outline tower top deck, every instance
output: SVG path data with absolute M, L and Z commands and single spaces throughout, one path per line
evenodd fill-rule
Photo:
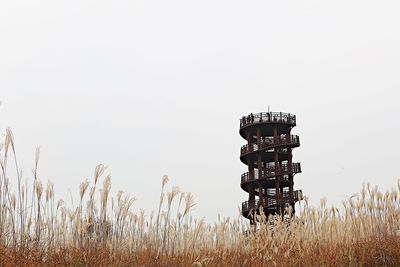
M 239 132 L 241 136 L 245 139 L 247 138 L 247 133 L 249 132 L 253 134 L 255 133 L 257 128 L 263 124 L 278 125 L 278 132 L 283 132 L 281 133 L 287 132 L 288 129 L 296 126 L 296 116 L 292 114 L 288 113 L 280 112 L 261 112 L 259 113 L 251 113 L 250 115 L 244 116 L 240 119 L 240 128 Z M 272 127 L 262 127 L 262 134 L 271 135 L 271 131 Z

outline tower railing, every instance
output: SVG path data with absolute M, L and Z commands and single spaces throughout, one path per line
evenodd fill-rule
M 280 137 L 277 141 L 276 143 L 274 139 L 275 138 L 270 137 L 264 138 L 261 139 L 260 145 L 255 144 L 251 144 L 250 146 L 247 144 L 242 146 L 241 149 L 241 156 L 242 156 L 248 153 L 254 152 L 259 150 L 264 149 L 272 148 L 279 145 L 284 145 L 299 146 L 300 144 L 299 136 L 295 135 L 291 135 L 289 139 L 285 136 Z
M 241 177 L 241 183 L 244 183 L 257 180 L 259 179 L 274 180 L 275 180 L 277 175 L 278 176 L 284 175 L 290 173 L 300 173 L 301 171 L 301 167 L 300 163 L 292 163 L 292 165 L 291 166 L 287 164 L 281 164 L 283 165 L 277 167 L 273 166 L 268 166 L 262 170 L 260 174 L 256 168 L 253 172 L 247 172 L 242 174 Z M 286 181 L 284 177 L 283 177 L 279 179 L 283 180 L 281 181 Z
M 259 112 L 261 113 L 252 114 L 242 117 L 240 121 L 240 127 L 244 127 L 252 124 L 261 123 L 284 123 L 289 124 L 296 125 L 296 116 L 292 114 L 288 113 L 278 112 Z
M 296 201 L 302 200 L 302 190 L 295 190 L 297 191 L 293 191 L 293 195 L 289 194 L 289 192 L 281 194 L 278 194 L 278 197 L 273 198 L 269 197 L 265 197 L 260 200 L 260 199 L 249 200 L 247 201 L 242 202 L 242 212 L 248 212 L 252 210 L 258 210 L 260 207 L 267 208 L 273 207 L 277 205 L 281 205 L 284 204 L 298 202 Z

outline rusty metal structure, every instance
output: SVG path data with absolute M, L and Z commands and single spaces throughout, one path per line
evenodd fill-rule
M 239 132 L 242 137 L 247 140 L 247 144 L 241 147 L 240 160 L 248 166 L 248 172 L 241 175 L 241 188 L 249 194 L 248 200 L 242 203 L 242 215 L 250 220 L 252 224 L 256 223 L 255 216 L 262 209 L 265 215 L 277 214 L 283 216 L 286 208 L 290 206 L 292 214 L 294 215 L 296 202 L 302 199 L 302 190 L 294 190 L 294 175 L 301 172 L 300 163 L 292 163 L 292 149 L 300 146 L 299 136 L 291 134 L 292 128 L 296 126 L 296 116 L 288 113 L 276 112 L 262 112 L 242 117 L 240 121 L 240 128 Z

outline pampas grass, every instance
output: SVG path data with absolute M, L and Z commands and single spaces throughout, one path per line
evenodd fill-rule
M 322 199 L 318 207 L 309 206 L 306 196 L 296 217 L 283 220 L 278 215 L 267 218 L 261 214 L 256 217 L 261 223 L 256 228 L 238 214 L 238 218 L 218 218 L 217 222 L 210 224 L 203 219 L 192 218 L 191 213 L 196 204 L 191 193 L 182 191 L 177 187 L 172 187 L 171 192 L 166 189 L 169 179 L 166 175 L 162 177 L 157 213 L 134 212 L 135 198 L 120 190 L 115 196 L 110 196 L 111 177 L 105 174 L 106 168 L 101 164 L 95 167 L 93 180 L 84 180 L 78 188 L 80 201 L 76 205 L 55 199 L 53 183 L 40 181 L 38 166 L 40 149 L 36 151 L 35 165 L 31 182 L 22 180 L 22 172 L 17 164 L 14 140 L 11 130 L 7 130 L 4 140 L 0 145 L 0 266 L 22 265 L 51 266 L 396 266 L 400 265 L 400 180 L 395 188 L 382 193 L 378 187 L 364 184 L 360 192 L 343 201 L 343 207 L 327 207 L 327 199 Z M 11 157 L 16 171 L 10 172 L 7 166 Z M 16 189 L 9 179 L 16 182 Z

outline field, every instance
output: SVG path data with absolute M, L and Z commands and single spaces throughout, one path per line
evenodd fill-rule
M 79 187 L 79 202 L 74 206 L 69 206 L 62 200 L 55 200 L 54 185 L 49 181 L 45 186 L 37 175 L 39 151 L 36 156 L 36 166 L 30 187 L 22 178 L 15 151 L 12 132 L 8 129 L 0 148 L 0 266 L 185 266 L 400 266 L 400 185 L 386 192 L 380 192 L 376 186 L 364 185 L 360 192 L 343 201 L 343 208 L 327 207 L 323 199 L 318 207 L 309 206 L 306 198 L 299 213 L 289 222 L 280 218 L 258 218 L 263 221 L 257 229 L 253 229 L 245 219 L 222 218 L 213 224 L 191 217 L 191 211 L 195 204 L 192 194 L 180 192 L 175 186 L 169 193 L 164 190 L 169 178 L 165 175 L 161 181 L 159 209 L 155 213 L 147 214 L 143 211 L 138 214 L 132 211 L 135 199 L 122 191 L 110 197 L 111 177 L 107 176 L 103 165 L 97 165 L 92 181 L 83 181 Z

